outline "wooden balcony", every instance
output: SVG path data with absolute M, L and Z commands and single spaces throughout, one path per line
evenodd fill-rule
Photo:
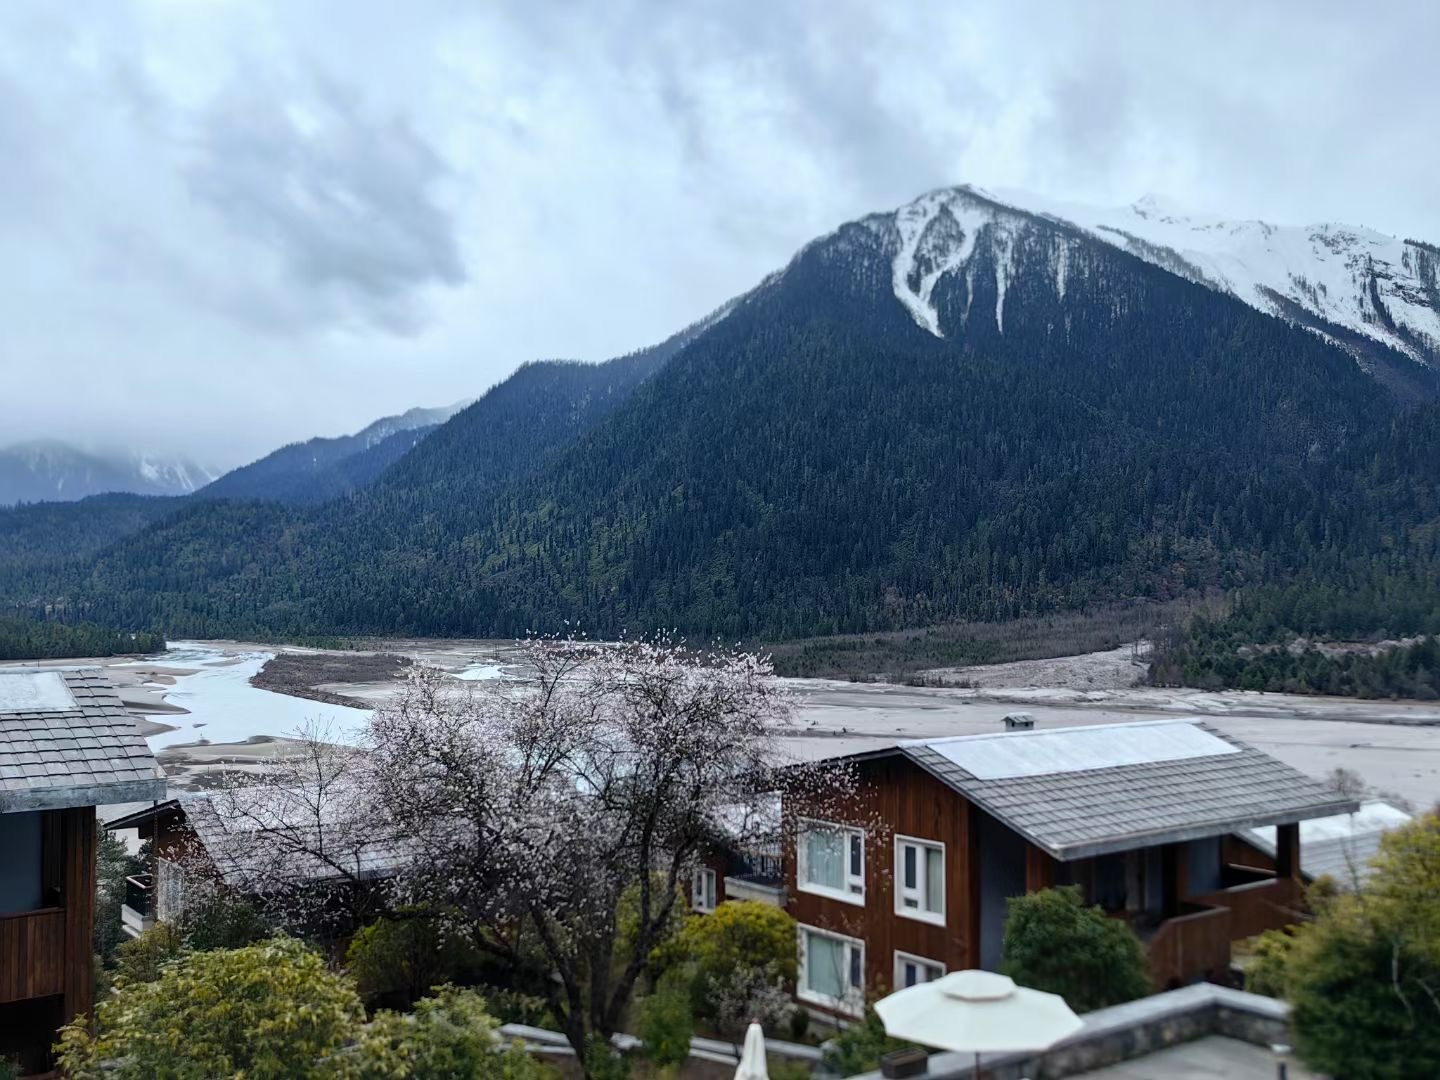
M 23 913 L 0 916 L 0 1004 L 61 994 L 65 991 L 65 911 L 60 908 L 45 908 Z
M 1282 928 L 1300 921 L 1304 914 L 1304 889 L 1300 882 L 1290 877 L 1269 877 L 1244 882 L 1225 889 L 1192 898 L 1195 904 L 1226 907 L 1231 913 L 1230 932 L 1232 941 L 1244 940 L 1267 930 Z
M 1229 908 L 1186 904 L 1184 913 L 1160 923 L 1146 943 L 1152 984 L 1161 991 L 1202 980 L 1223 982 L 1229 969 L 1232 927 L 1232 914 Z

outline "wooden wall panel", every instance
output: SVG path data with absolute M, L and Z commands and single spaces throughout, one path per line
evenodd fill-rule
M 62 909 L 44 909 L 34 912 L 0 917 L 0 1003 L 4 1003 L 58 994 L 64 991 L 65 913 Z
M 54 812 L 61 815 L 63 887 L 65 923 L 64 976 L 64 1011 L 66 1023 L 78 1013 L 90 1013 L 92 1008 L 94 980 L 92 969 L 94 912 L 96 879 L 96 828 L 94 807 L 78 807 Z
M 894 758 L 862 763 L 862 783 L 852 805 L 845 811 L 815 809 L 790 796 L 785 799 L 784 854 L 788 910 L 798 922 L 863 939 L 866 943 L 866 992 L 871 995 L 892 989 L 895 950 L 941 963 L 951 972 L 978 962 L 978 906 L 972 884 L 977 879 L 967 871 L 975 855 L 968 803 L 958 794 L 906 759 Z M 795 818 L 804 816 L 866 827 L 865 875 L 866 893 L 863 907 L 798 889 Z M 898 915 L 895 910 L 895 839 L 897 834 L 945 844 L 946 923 L 942 926 Z
M 1051 887 L 1055 884 L 1057 861 L 1045 851 L 1026 841 L 1026 880 L 1025 887 L 1027 893 Z

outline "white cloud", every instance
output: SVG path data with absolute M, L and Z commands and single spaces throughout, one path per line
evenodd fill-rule
M 1433 186 L 1440 146 L 1430 137 L 1440 75 L 1421 47 L 1440 33 L 1440 8 L 1419 2 L 1373 11 L 1316 2 L 1180 9 L 1147 3 L 896 4 L 779 2 L 486 5 L 419 0 L 403 4 L 130 2 L 61 5 L 35 0 L 0 7 L 0 218 L 9 257 L 1 267 L 1 441 L 43 434 L 171 449 L 229 464 L 291 439 L 355 429 L 380 413 L 472 396 L 535 356 L 606 357 L 658 340 L 752 284 L 815 234 L 948 181 L 1027 188 L 1080 201 L 1120 203 L 1154 191 L 1200 210 L 1289 221 L 1335 219 L 1440 240 Z

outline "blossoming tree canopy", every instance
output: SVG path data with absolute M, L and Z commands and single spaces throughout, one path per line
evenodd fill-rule
M 384 888 L 391 905 L 430 910 L 504 966 L 534 974 L 578 1052 L 592 1032 L 607 1036 L 617 1029 L 647 959 L 666 933 L 698 857 L 724 821 L 730 842 L 746 842 L 733 828 L 772 826 L 776 769 L 785 767 L 787 788 L 802 783 L 840 801 L 846 797 L 850 775 L 839 766 L 797 767 L 781 753 L 777 738 L 793 721 L 791 700 L 764 657 L 744 652 L 698 652 L 663 640 L 600 645 L 539 639 L 521 646 L 531 677 L 462 684 L 439 670 L 416 666 L 401 695 L 373 715 L 362 754 L 346 756 L 339 776 L 335 756 L 310 755 L 346 807 L 346 820 L 367 822 L 367 842 L 401 854 Z M 314 848 L 326 837 L 325 813 L 317 813 L 318 828 L 303 836 L 290 830 L 269 843 Z M 331 821 L 330 838 L 355 844 L 355 830 Z M 616 933 L 622 896 L 635 921 Z

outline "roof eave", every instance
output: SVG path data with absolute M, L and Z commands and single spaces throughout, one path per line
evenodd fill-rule
M 1354 812 L 1359 805 L 1356 801 L 1342 799 L 1334 802 L 1279 811 L 1138 834 L 1133 834 L 1073 845 L 1054 845 L 1046 843 L 1020 829 L 1010 826 L 1031 842 L 1063 862 L 1159 845 L 1233 834 L 1248 829 L 1296 823 L 1302 820 Z
M 161 777 L 115 783 L 64 787 L 56 786 L 0 793 L 0 813 L 24 812 L 96 806 L 118 803 L 149 801 L 165 798 L 167 791 L 167 781 Z
M 154 817 L 173 812 L 183 812 L 178 798 L 169 798 L 152 805 L 104 822 L 104 827 L 108 830 L 122 830 L 136 827 Z

